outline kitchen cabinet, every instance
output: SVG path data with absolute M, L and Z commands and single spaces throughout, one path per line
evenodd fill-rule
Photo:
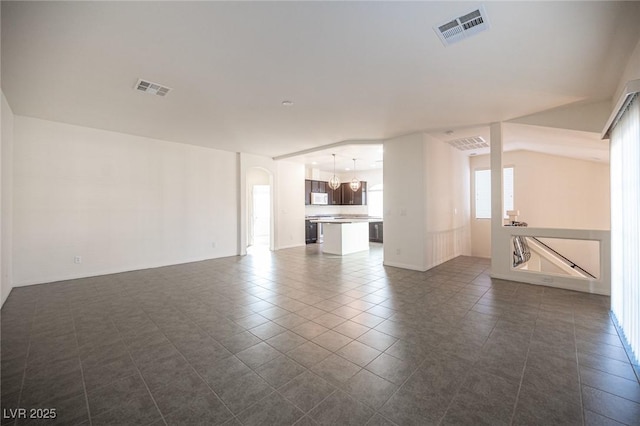
M 375 242 L 382 243 L 383 241 L 383 222 L 370 222 L 369 225 L 369 241 L 371 242 Z
M 311 203 L 311 195 L 310 195 L 312 191 L 312 181 L 307 179 L 306 181 L 305 179 L 305 205 L 310 205 Z
M 311 192 L 318 193 L 327 193 L 327 182 L 321 181 L 311 180 Z
M 327 183 L 328 195 L 328 204 L 331 205 L 341 205 L 342 203 L 342 187 L 338 187 L 336 190 L 332 190 Z
M 328 182 L 305 179 L 305 205 L 311 205 L 311 193 L 328 193 L 332 190 L 328 187 Z M 331 195 L 328 196 L 331 197 Z M 331 204 L 331 202 L 328 203 Z
M 311 220 L 305 220 L 305 240 L 306 244 L 316 243 L 317 241 L 317 232 L 318 224 L 310 221 Z
M 354 192 L 350 187 L 348 182 L 341 184 L 342 198 L 342 205 L 366 205 L 367 203 L 366 194 L 367 196 L 367 184 L 365 181 L 361 181 L 361 185 L 359 189 Z
M 343 183 L 335 190 L 333 190 L 329 187 L 328 182 L 305 179 L 305 205 L 311 205 L 311 193 L 328 193 L 328 205 L 367 205 L 367 183 L 362 180 L 360 189 L 355 192 L 350 189 L 349 182 Z

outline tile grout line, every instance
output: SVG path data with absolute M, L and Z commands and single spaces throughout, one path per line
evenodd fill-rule
M 449 402 L 446 409 L 442 416 L 438 422 L 438 424 L 442 424 L 445 418 L 455 399 L 459 394 L 466 379 L 469 376 L 470 372 L 467 372 L 464 377 L 461 383 L 456 392 Z M 499 320 L 497 320 L 493 326 L 487 336 L 482 346 L 484 346 L 493 332 Z M 477 303 L 476 301 L 472 307 L 467 310 L 467 313 L 472 311 L 471 310 Z M 482 294 L 484 295 L 488 289 Z M 475 365 L 475 361 L 473 364 Z
M 640 368 L 638 369 L 634 368 L 635 365 L 637 365 L 633 359 L 631 354 L 632 352 L 625 335 L 623 331 L 619 325 L 615 316 L 611 310 L 609 312 L 609 320 L 613 325 L 615 330 L 624 350 L 628 360 L 632 368 L 636 378 L 640 386 Z M 640 364 L 640 359 L 638 361 Z
M 167 340 L 174 347 L 191 369 L 203 382 L 207 387 L 218 399 L 228 411 L 232 414 L 232 418 L 241 423 L 236 414 L 230 408 L 227 404 L 200 374 L 170 338 L 167 337 L 163 329 L 157 325 L 157 323 L 151 318 L 146 310 L 142 306 L 141 308 L 147 317 L 158 329 Z M 222 346 L 224 346 L 203 329 L 201 329 L 199 325 L 194 322 L 179 309 L 176 310 L 182 314 L 198 329 L 202 331 Z M 146 381 L 140 372 L 142 380 L 146 382 Z M 230 352 L 232 357 L 236 357 L 236 355 Z M 149 389 L 149 392 L 153 399 L 153 395 Z M 159 412 L 163 415 L 159 408 L 156 403 Z M 272 385 L 265 381 L 270 387 Z M 249 367 L 252 372 L 255 371 Z M 242 375 L 243 376 L 249 373 L 247 373 Z M 243 361 L 238 358 L 241 362 Z M 155 397 L 154 402 L 155 404 Z
M 284 396 L 276 388 L 276 392 L 284 399 L 305 414 L 301 418 L 308 416 L 312 419 L 314 418 L 310 414 L 313 410 L 319 406 L 325 401 L 332 395 L 338 391 L 339 389 L 316 374 L 309 369 L 307 370 L 309 372 L 319 377 L 319 378 L 333 386 L 334 388 L 327 396 L 317 403 L 311 408 L 306 412 L 292 401 Z M 295 378 L 282 385 L 283 386 L 296 379 Z M 296 424 L 297 423 L 300 419 L 296 420 Z M 250 406 L 246 409 L 251 408 Z M 296 378 L 300 376 L 299 374 Z M 300 373 L 303 374 L 305 373 Z
M 383 408 L 402 388 L 416 373 L 427 361 L 426 358 L 419 362 L 417 366 L 398 387 L 389 397 L 385 402 L 380 408 Z M 376 414 L 380 414 L 383 418 L 387 418 L 381 413 L 378 408 L 375 411 Z M 394 355 L 388 354 L 386 355 L 394 357 L 392 356 Z M 399 359 L 399 358 L 393 357 Z M 387 352 L 382 352 L 385 353 Z M 405 360 L 400 360 L 403 361 Z
M 576 365 L 578 376 L 578 388 L 580 407 L 581 408 L 580 412 L 582 416 L 581 420 L 583 426 L 585 425 L 586 418 L 585 413 L 586 407 L 585 409 L 582 393 L 582 381 L 580 369 L 580 365 L 578 349 L 578 341 L 576 332 L 575 321 L 575 312 L 573 302 L 572 304 L 572 327 L 575 345 L 575 357 Z
M 76 325 L 76 317 L 72 314 L 72 321 L 73 325 L 77 351 L 78 358 L 78 362 L 80 366 L 80 368 L 82 379 L 85 401 L 87 410 L 87 414 L 89 421 L 89 425 L 92 426 L 92 420 L 90 407 L 88 397 L 88 392 L 86 386 L 85 376 L 84 373 L 84 369 L 80 355 L 80 349 L 79 338 Z M 71 306 L 69 310 L 71 314 Z
M 123 338 L 120 329 L 116 325 L 110 315 L 109 320 L 113 326 L 117 331 L 120 339 L 123 343 L 126 349 L 130 359 L 132 363 L 135 368 L 137 373 L 143 382 L 147 391 L 153 402 L 164 424 L 167 425 L 167 423 L 162 412 L 160 411 L 159 407 L 144 378 L 138 366 L 131 355 L 131 351 L 129 347 Z M 104 412 L 107 413 L 113 410 L 108 410 Z
M 591 388 L 615 397 L 640 405 L 640 402 L 635 401 L 619 395 L 614 394 L 606 390 L 598 388 L 599 387 L 588 385 L 583 385 L 581 379 L 581 375 L 577 345 L 576 343 L 576 360 L 578 367 L 578 375 L 580 390 L 580 396 L 583 418 L 583 425 L 586 424 L 586 411 L 590 411 L 584 405 L 582 394 L 582 388 L 585 387 Z M 625 380 L 634 381 L 629 379 L 592 367 L 585 367 L 593 370 Z M 621 342 L 625 342 L 622 339 L 619 333 L 618 326 L 611 316 L 609 314 L 609 321 L 611 321 L 616 331 Z M 634 374 L 637 374 L 634 368 L 626 348 L 623 343 L 623 349 L 624 349 Z M 607 356 L 591 352 L 589 352 L 590 354 L 617 361 L 624 362 Z M 604 414 L 594 411 L 593 412 L 601 416 L 616 422 L 619 421 Z M 574 336 L 575 334 L 575 323 L 574 325 Z M 575 337 L 577 343 L 577 334 Z
M 28 360 L 31 348 L 32 338 L 32 334 L 34 325 L 36 318 L 38 303 L 38 299 L 34 305 L 32 314 L 33 316 L 30 322 L 29 329 L 28 334 L 29 332 L 29 341 L 26 354 L 22 380 L 20 388 L 20 391 L 17 406 L 19 408 L 22 401 L 24 386 L 26 379 L 27 370 L 28 366 Z M 16 418 L 13 424 L 16 425 L 18 424 L 18 418 Z
M 529 336 L 529 343 L 527 347 L 527 352 L 521 374 L 517 394 L 516 392 L 516 397 L 512 411 L 511 419 L 509 424 L 512 425 L 514 424 L 516 414 L 520 396 L 522 388 L 524 382 L 524 378 L 531 348 L 531 340 L 535 331 L 535 330 L 539 316 L 540 307 L 538 307 L 536 314 L 536 319 L 534 323 L 534 326 Z

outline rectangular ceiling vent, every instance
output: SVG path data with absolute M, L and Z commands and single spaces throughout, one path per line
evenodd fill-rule
M 483 5 L 459 17 L 447 21 L 434 27 L 434 30 L 444 45 L 447 46 L 489 29 L 489 23 L 485 9 Z
M 155 95 L 160 96 L 166 96 L 172 88 L 167 87 L 159 84 L 144 80 L 140 79 L 136 82 L 135 88 L 136 90 Z
M 458 150 L 465 151 L 483 148 L 489 148 L 489 144 L 480 136 L 475 136 L 477 137 L 462 138 L 449 141 L 445 142 Z

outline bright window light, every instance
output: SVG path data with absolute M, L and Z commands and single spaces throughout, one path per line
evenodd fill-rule
M 475 170 L 475 219 L 491 219 L 491 170 Z M 503 196 L 504 204 L 503 217 L 507 219 L 506 211 L 510 210 L 514 210 L 514 167 L 504 168 L 503 181 L 504 192 Z

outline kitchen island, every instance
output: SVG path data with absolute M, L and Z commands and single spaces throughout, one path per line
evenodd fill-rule
M 324 239 L 322 250 L 324 253 L 342 255 L 369 250 L 369 220 L 365 219 L 332 219 L 318 219 L 311 222 L 322 223 Z

